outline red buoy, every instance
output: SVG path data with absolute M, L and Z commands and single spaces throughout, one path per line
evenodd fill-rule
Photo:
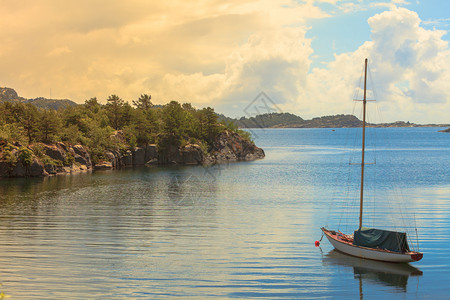
M 317 239 L 315 242 L 315 246 L 318 247 L 320 246 L 320 243 Z

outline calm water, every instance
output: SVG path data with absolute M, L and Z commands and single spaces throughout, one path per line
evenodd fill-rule
M 357 223 L 352 214 L 345 220 L 340 215 L 349 208 L 340 200 L 352 198 L 352 187 L 341 194 L 342 180 L 350 182 L 356 175 L 343 175 L 341 167 L 349 162 L 344 159 L 352 147 L 345 142 L 349 130 L 312 129 L 254 130 L 255 142 L 267 152 L 265 160 L 209 167 L 157 167 L 35 179 L 0 180 L 0 291 L 14 299 L 46 299 L 203 298 L 211 297 L 226 298 L 394 298 L 407 299 L 445 298 L 450 296 L 449 276 L 450 256 L 446 254 L 450 246 L 450 134 L 438 133 L 436 128 L 376 129 L 377 136 L 390 136 L 390 142 L 378 145 L 377 167 L 381 168 L 375 177 L 367 177 L 368 184 L 384 178 L 378 190 L 382 199 L 374 199 L 383 212 L 388 195 L 398 193 L 395 187 L 400 187 L 404 209 L 414 212 L 405 220 L 417 224 L 420 249 L 425 253 L 424 260 L 412 265 L 395 265 L 364 261 L 336 253 L 324 238 L 319 249 L 313 245 L 321 236 L 320 226 L 350 223 L 353 230 Z M 398 218 L 396 213 L 369 213 L 368 223 Z M 387 165 L 396 172 L 396 176 L 388 176 Z

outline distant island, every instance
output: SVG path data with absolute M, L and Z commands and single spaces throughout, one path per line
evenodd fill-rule
M 290 113 L 267 113 L 248 118 L 244 117 L 237 119 L 229 118 L 221 114 L 218 118 L 230 122 L 234 122 L 239 128 L 356 128 L 362 126 L 362 121 L 353 115 L 345 115 L 343 114 L 328 116 L 317 117 L 310 120 L 305 120 L 300 117 Z M 449 124 L 428 124 L 424 125 L 401 121 L 390 123 L 385 123 L 375 124 L 369 123 L 368 126 L 373 127 L 446 127 L 450 126 Z
M 213 164 L 226 162 L 245 161 L 264 158 L 264 151 L 255 145 L 248 132 L 240 129 L 231 122 L 219 121 L 217 115 L 212 108 L 195 109 L 190 103 L 179 104 L 176 100 L 162 106 L 152 104 L 150 95 L 144 94 L 134 101 L 132 106 L 116 95 L 111 95 L 104 106 L 95 98 L 91 98 L 80 105 L 66 99 L 60 100 L 40 98 L 30 99 L 19 97 L 15 90 L 8 88 L 0 88 L 0 177 L 12 177 L 45 176 L 91 170 L 113 169 L 136 166 L 170 164 Z

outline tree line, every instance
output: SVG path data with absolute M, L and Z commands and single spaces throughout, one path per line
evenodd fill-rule
M 162 106 L 153 105 L 150 95 L 144 94 L 132 102 L 132 106 L 117 95 L 110 95 L 103 106 L 96 98 L 91 98 L 81 105 L 65 107 L 57 110 L 40 108 L 28 103 L 18 103 L 6 102 L 0 103 L 0 139 L 1 145 L 16 143 L 23 145 L 29 145 L 40 142 L 48 144 L 59 142 L 75 145 L 80 144 L 87 146 L 91 154 L 91 159 L 95 163 L 104 158 L 105 151 L 118 148 L 124 150 L 150 144 L 157 144 L 159 151 L 167 151 L 172 147 L 181 147 L 189 143 L 199 144 L 205 153 L 212 150 L 215 138 L 221 131 L 228 130 L 237 132 L 246 138 L 250 139 L 249 133 L 240 130 L 231 122 L 219 122 L 217 115 L 211 107 L 196 109 L 189 103 L 180 104 L 176 100 Z M 121 130 L 126 140 L 122 141 L 116 141 L 110 137 L 117 130 Z

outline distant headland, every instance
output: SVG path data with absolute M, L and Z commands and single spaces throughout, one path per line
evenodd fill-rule
M 329 116 L 316 117 L 310 120 L 306 120 L 296 115 L 289 113 L 267 113 L 248 118 L 244 117 L 238 119 L 234 119 L 221 115 L 218 117 L 229 122 L 234 122 L 239 128 L 356 128 L 362 126 L 362 121 L 353 115 L 347 115 L 341 114 Z M 369 123 L 368 127 L 450 127 L 450 124 L 415 124 L 408 121 L 397 121 L 392 123 L 383 123 L 377 124 Z

